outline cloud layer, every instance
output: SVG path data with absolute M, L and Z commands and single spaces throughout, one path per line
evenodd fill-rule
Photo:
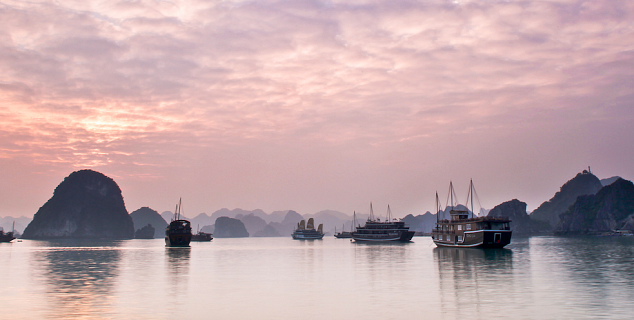
M 433 191 L 445 188 L 451 178 L 466 185 L 472 176 L 487 196 L 486 208 L 515 197 L 528 202 L 531 209 L 550 197 L 562 183 L 590 164 L 604 177 L 611 175 L 633 176 L 631 145 L 634 93 L 634 4 L 630 1 L 309 1 L 0 1 L 0 163 L 7 178 L 0 183 L 4 203 L 23 198 L 1 214 L 28 214 L 45 201 L 56 184 L 73 170 L 90 167 L 112 176 L 122 187 L 130 211 L 145 204 L 166 211 L 179 196 L 190 198 L 191 210 L 210 212 L 220 207 L 315 210 L 331 208 L 346 211 L 366 209 L 368 201 L 384 202 L 409 213 L 433 209 Z M 24 196 L 35 183 L 44 194 L 31 199 Z

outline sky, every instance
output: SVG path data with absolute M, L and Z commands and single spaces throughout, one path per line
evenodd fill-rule
M 634 2 L 630 0 L 422 1 L 327 1 L 305 0 L 281 1 L 39 1 L 0 0 L 0 216 L 32 216 L 53 194 L 54 188 L 73 171 L 92 168 L 114 179 L 120 187 L 129 213 L 145 205 L 159 211 L 172 210 L 182 196 L 184 214 L 211 213 L 221 208 L 270 211 L 291 209 L 303 214 L 329 209 L 346 213 L 367 212 L 372 201 L 376 213 L 383 213 L 389 204 L 395 217 L 434 211 L 437 190 L 444 206 L 450 180 L 463 203 L 472 178 L 483 209 L 515 198 L 525 202 L 531 211 L 554 195 L 561 185 L 589 166 L 600 179 L 617 175 L 632 181 L 634 175 Z

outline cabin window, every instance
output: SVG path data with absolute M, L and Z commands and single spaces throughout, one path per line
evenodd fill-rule
M 463 237 L 462 236 L 458 236 L 458 242 L 462 242 L 463 241 Z
M 457 230 L 462 230 L 462 225 L 457 225 Z
M 471 230 L 471 226 L 472 228 L 471 224 L 467 224 L 466 226 L 466 230 Z

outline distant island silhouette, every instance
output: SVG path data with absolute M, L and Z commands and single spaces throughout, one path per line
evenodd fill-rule
M 0 220 L 6 230 L 16 220 L 16 230 L 18 235 L 23 225 L 28 224 L 22 236 L 26 239 L 71 238 L 109 238 L 113 239 L 150 238 L 148 224 L 154 229 L 152 238 L 163 238 L 165 228 L 173 215 L 171 211 L 158 212 L 148 207 L 139 208 L 128 215 L 125 206 L 120 188 L 113 179 L 93 170 L 81 170 L 72 173 L 59 184 L 51 198 L 38 210 L 33 219 L 5 217 Z M 489 210 L 481 209 L 478 215 L 486 215 L 498 217 L 508 217 L 512 220 L 511 227 L 515 234 L 598 234 L 621 228 L 634 229 L 634 216 L 632 216 L 630 186 L 631 182 L 616 176 L 600 180 L 588 169 L 581 172 L 561 186 L 560 190 L 531 213 L 526 212 L 527 204 L 517 199 L 504 202 Z M 250 210 L 222 208 L 209 215 L 201 213 L 192 218 L 184 218 L 191 221 L 193 229 L 214 234 L 217 238 L 228 237 L 289 237 L 299 221 L 313 218 L 323 222 L 325 234 L 334 234 L 335 230 L 350 230 L 352 226 L 352 216 L 335 210 L 325 210 L 312 214 L 300 214 L 292 209 L 267 213 L 260 209 Z M 429 234 L 436 223 L 436 214 L 428 212 L 417 215 L 408 214 L 402 219 L 410 229 L 420 234 Z M 362 224 L 368 216 L 357 212 L 357 224 Z

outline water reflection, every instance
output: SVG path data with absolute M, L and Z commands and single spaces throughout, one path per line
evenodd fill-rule
M 85 240 L 79 241 L 65 240 L 63 241 L 36 241 L 33 246 L 41 248 L 33 251 L 35 266 L 40 273 L 38 278 L 44 282 L 49 304 L 47 318 L 59 318 L 97 316 L 107 317 L 115 298 L 113 291 L 119 273 L 120 253 L 117 247 L 121 242 L 115 241 L 91 241 Z
M 443 311 L 453 316 L 462 317 L 474 312 L 480 314 L 500 301 L 510 302 L 502 293 L 508 288 L 512 288 L 514 280 L 513 275 L 513 251 L 508 249 L 480 249 L 458 248 L 435 248 L 433 251 L 435 260 L 438 266 L 440 297 Z
M 166 247 L 165 250 L 166 253 L 167 275 L 170 286 L 169 295 L 174 298 L 174 302 L 178 302 L 183 297 L 187 295 L 185 294 L 188 290 L 189 273 L 191 254 L 191 247 Z
M 532 238 L 531 243 L 532 250 L 540 255 L 544 261 L 548 261 L 548 267 L 541 272 L 544 284 L 549 286 L 551 294 L 548 298 L 548 303 L 555 305 L 566 305 L 570 310 L 570 314 L 576 311 L 578 315 L 591 314 L 599 314 L 608 310 L 612 316 L 626 318 L 631 317 L 631 308 L 627 309 L 627 304 L 614 302 L 625 297 L 630 300 L 634 300 L 634 265 L 631 260 L 634 255 L 634 237 L 585 237 L 554 237 Z
M 411 265 L 412 262 L 410 258 L 411 251 L 415 248 L 408 243 L 355 243 L 355 255 L 357 271 L 367 277 L 364 281 L 369 287 L 369 290 L 375 292 L 386 292 L 393 291 L 397 295 L 399 289 L 411 280 L 401 276 Z

